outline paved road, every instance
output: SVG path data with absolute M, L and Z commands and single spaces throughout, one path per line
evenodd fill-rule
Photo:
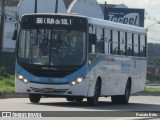
M 42 98 L 39 104 L 31 104 L 28 98 L 14 98 L 4 99 L 0 99 L 0 111 L 144 111 L 153 111 L 155 112 L 160 111 L 160 96 L 131 96 L 130 101 L 131 102 L 127 105 L 113 105 L 111 102 L 110 98 L 100 98 L 100 102 L 98 106 L 94 107 L 87 106 L 86 100 L 85 99 L 83 103 L 69 102 L 67 102 L 66 99 L 62 98 Z M 56 118 L 56 120 L 60 120 L 60 118 Z M 120 120 L 120 118 L 114 118 L 117 120 L 117 119 Z M 64 118 L 67 120 L 69 120 L 69 118 Z M 85 114 L 89 114 L 91 113 L 87 113 Z M 127 119 L 129 118 L 124 118 Z M 71 118 L 70 120 L 72 120 Z M 84 118 L 83 120 L 85 120 Z
M 160 96 L 150 96 L 146 95 L 148 96 L 131 96 L 130 101 L 128 105 L 113 105 L 111 102 L 110 98 L 100 98 L 100 102 L 98 106 L 94 107 L 87 106 L 86 100 L 85 99 L 83 103 L 69 102 L 67 102 L 66 99 L 62 98 L 42 98 L 39 104 L 31 104 L 28 98 L 16 98 L 4 99 L 0 99 L 0 110 L 8 111 L 6 110 L 13 111 L 31 111 L 29 110 L 37 111 L 62 111 L 60 110 L 67 111 L 95 111 L 100 110 L 115 111 L 119 110 L 130 111 L 160 111 Z

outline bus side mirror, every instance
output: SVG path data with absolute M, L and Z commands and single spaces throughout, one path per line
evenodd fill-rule
M 12 38 L 12 40 L 17 40 L 18 32 L 18 25 L 20 22 L 21 21 L 16 21 L 15 23 L 14 32 Z
M 12 40 L 16 40 L 17 38 L 17 32 L 18 34 L 17 30 L 14 30 L 13 37 L 12 35 Z
M 96 42 L 96 34 L 89 34 L 89 42 L 90 44 L 94 44 L 95 46 Z

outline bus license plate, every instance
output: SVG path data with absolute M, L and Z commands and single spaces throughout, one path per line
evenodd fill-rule
M 46 92 L 54 92 L 56 90 L 53 88 L 44 88 L 43 91 Z

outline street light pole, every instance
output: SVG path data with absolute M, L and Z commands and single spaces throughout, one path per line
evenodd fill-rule
M 58 0 L 56 0 L 55 11 L 56 14 L 58 11 Z
M 35 0 L 35 6 L 34 13 L 37 13 L 37 0 Z
M 104 12 L 103 10 L 104 14 L 104 18 L 105 20 L 105 16 L 107 7 L 107 1 L 105 1 Z
M 5 9 L 5 0 L 2 0 L 1 11 L 1 17 L 0 30 L 0 54 L 2 51 L 2 47 L 3 45 L 2 46 L 3 41 L 3 37 L 4 27 L 4 23 L 5 13 L 4 15 Z

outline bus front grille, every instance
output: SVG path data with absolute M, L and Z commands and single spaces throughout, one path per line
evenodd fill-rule
M 43 77 L 56 77 L 60 78 L 65 77 L 73 73 L 75 71 L 51 71 L 45 70 L 47 71 L 41 70 L 29 70 L 27 71 L 36 76 Z

